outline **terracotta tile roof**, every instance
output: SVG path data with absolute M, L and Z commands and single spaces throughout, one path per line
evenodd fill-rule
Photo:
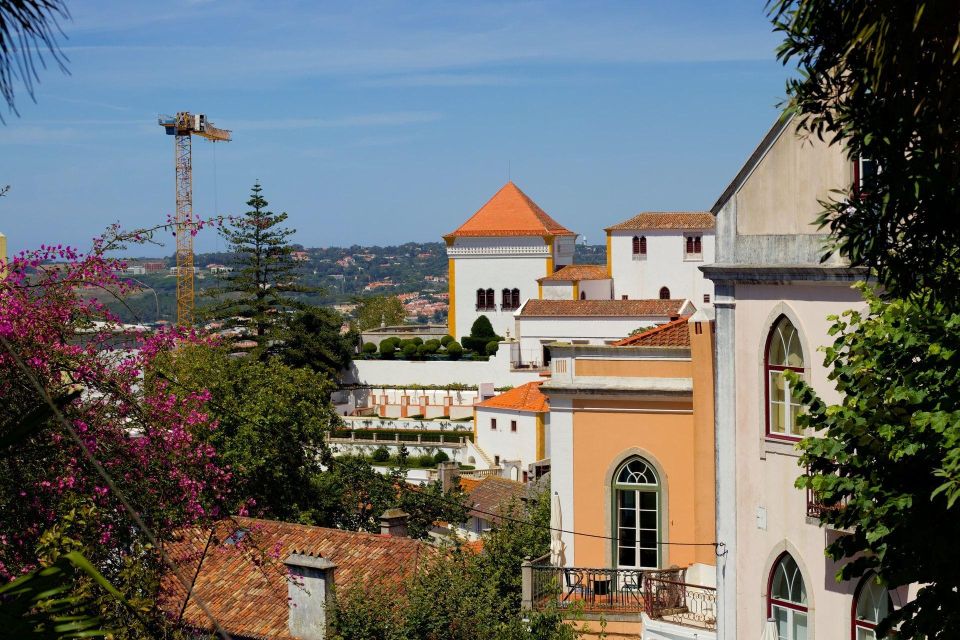
M 713 214 L 706 211 L 700 212 L 642 212 L 627 220 L 607 228 L 606 231 L 623 230 L 703 230 L 715 228 L 715 218 Z
M 464 492 L 469 493 L 475 489 L 480 482 L 480 480 L 478 479 L 464 477 L 460 476 L 459 481 L 460 485 Z
M 614 343 L 614 346 L 646 346 L 669 347 L 691 347 L 688 320 L 690 316 L 685 316 L 676 320 L 657 326 Z
M 544 381 L 532 381 L 485 400 L 475 406 L 482 408 L 493 408 L 510 409 L 529 412 L 545 412 L 549 410 L 547 397 L 540 392 L 540 386 Z
M 553 219 L 525 194 L 511 181 L 503 187 L 479 210 L 455 231 L 444 236 L 444 238 L 465 237 L 512 236 L 575 235 Z
M 194 587 L 183 614 L 184 623 L 199 629 L 211 630 L 212 626 L 196 602 L 196 596 L 204 601 L 225 631 L 236 638 L 289 640 L 293 638 L 288 631 L 288 595 L 287 570 L 282 561 L 294 551 L 322 556 L 335 564 L 335 582 L 340 586 L 368 579 L 379 581 L 398 581 L 415 570 L 420 559 L 435 552 L 434 548 L 418 540 L 250 518 L 220 521 L 214 528 L 214 540 L 199 563 L 210 531 L 192 530 L 181 532 L 179 541 L 170 545 L 169 552 L 185 574 L 192 577 L 201 563 Z M 171 594 L 162 604 L 167 611 L 179 614 L 185 595 L 183 588 L 170 575 L 165 580 Z
M 611 279 L 604 265 L 567 265 L 549 275 L 542 277 L 537 280 L 539 283 L 550 282 L 568 282 L 586 280 L 598 280 Z
M 503 509 L 513 500 L 518 501 L 527 494 L 527 488 L 525 484 L 497 476 L 489 476 L 480 480 L 476 487 L 468 493 L 466 504 L 471 508 L 470 515 L 491 522 L 496 522 Z
M 685 301 L 678 299 L 665 300 L 659 299 L 613 300 L 547 300 L 531 299 L 526 302 L 520 313 L 520 317 L 560 317 L 564 316 L 585 317 L 636 317 L 659 316 L 668 318 L 678 315 Z

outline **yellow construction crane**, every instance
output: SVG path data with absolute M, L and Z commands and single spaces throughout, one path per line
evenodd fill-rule
M 173 135 L 175 146 L 176 202 L 175 231 L 176 235 L 177 311 L 177 325 L 189 328 L 193 323 L 194 301 L 194 269 L 193 236 L 194 225 L 192 201 L 192 158 L 191 141 L 193 136 L 199 136 L 214 142 L 231 140 L 231 131 L 214 127 L 204 114 L 192 114 L 188 112 L 179 112 L 174 116 L 158 116 L 158 124 L 165 128 L 167 135 Z

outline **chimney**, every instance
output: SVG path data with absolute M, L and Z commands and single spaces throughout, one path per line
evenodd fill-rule
M 408 534 L 408 522 L 409 514 L 397 508 L 392 508 L 385 511 L 380 518 L 381 534 L 397 537 L 406 537 Z
M 327 608 L 332 602 L 335 564 L 319 555 L 293 552 L 284 561 L 290 575 L 288 582 L 288 629 L 291 635 L 299 640 L 325 640 L 327 629 Z
M 446 493 L 452 490 L 456 479 L 460 474 L 460 466 L 459 462 L 451 461 L 443 462 L 438 465 L 438 478 L 440 481 L 442 491 Z

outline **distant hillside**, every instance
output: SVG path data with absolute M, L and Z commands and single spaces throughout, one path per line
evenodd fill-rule
M 346 303 L 357 297 L 375 295 L 419 294 L 405 297 L 420 301 L 420 307 L 428 309 L 444 301 L 440 295 L 447 292 L 447 261 L 445 245 L 439 242 L 411 243 L 395 246 L 363 246 L 316 248 L 294 247 L 305 255 L 301 265 L 302 283 L 310 287 L 322 288 L 324 293 L 301 296 L 308 303 L 325 306 Z M 150 322 L 174 319 L 176 282 L 168 269 L 176 264 L 172 256 L 165 259 L 147 258 L 129 258 L 128 263 L 132 265 L 163 261 L 165 265 L 163 271 L 131 276 L 150 289 L 121 301 L 109 301 L 110 308 L 126 322 Z M 203 307 L 208 301 L 203 298 L 203 291 L 217 285 L 217 276 L 209 272 L 208 265 L 232 265 L 234 254 L 218 252 L 195 255 L 195 265 L 200 269 L 196 281 L 198 306 Z M 576 245 L 576 262 L 586 264 L 600 264 L 605 262 L 605 247 L 601 245 Z M 421 316 L 420 321 L 445 322 L 446 311 L 437 311 L 428 317 Z

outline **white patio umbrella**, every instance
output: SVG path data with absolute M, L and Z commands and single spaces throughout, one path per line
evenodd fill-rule
M 779 637 L 776 622 L 771 618 L 764 623 L 763 633 L 760 640 L 779 640 Z
M 552 499 L 550 524 L 551 530 L 550 557 L 551 565 L 557 567 L 565 565 L 564 550 L 564 546 L 561 535 L 562 521 L 560 502 L 558 493 L 555 491 Z

